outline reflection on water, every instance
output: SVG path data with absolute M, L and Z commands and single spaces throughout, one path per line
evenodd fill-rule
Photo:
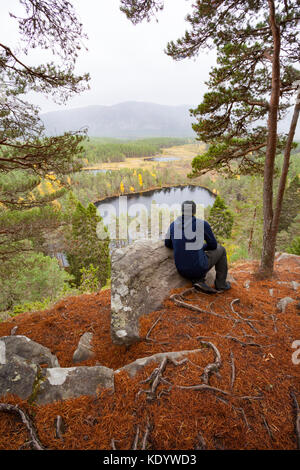
M 85 169 L 87 170 L 83 170 L 83 171 L 90 173 L 96 174 L 100 172 L 101 173 L 107 173 L 105 172 L 110 171 L 112 170 L 104 169 Z
M 154 208 L 160 212 L 165 220 L 167 226 L 169 222 L 169 215 L 173 213 L 179 215 L 182 203 L 187 200 L 193 200 L 198 206 L 199 210 L 196 215 L 201 218 L 203 217 L 203 208 L 214 205 L 215 195 L 205 188 L 198 186 L 182 186 L 180 187 L 173 187 L 163 188 L 156 190 L 151 190 L 141 193 L 130 194 L 126 196 L 108 198 L 95 204 L 99 213 L 103 219 L 104 223 L 112 234 L 111 226 L 116 227 L 116 217 L 119 221 L 125 218 L 132 222 L 135 219 L 139 218 L 144 220 L 147 219 L 147 226 L 151 227 L 151 217 L 153 220 Z M 162 220 L 159 231 L 162 233 L 167 229 Z M 131 241 L 130 230 L 129 233 L 127 243 Z M 124 245 L 124 243 L 119 243 L 119 245 Z
M 171 161 L 180 160 L 180 158 L 171 156 L 167 157 L 154 157 L 146 158 L 143 160 L 150 161 L 167 162 Z

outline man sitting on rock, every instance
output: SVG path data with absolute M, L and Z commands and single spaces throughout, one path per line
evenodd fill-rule
M 196 204 L 192 201 L 185 201 L 182 205 L 182 215 L 177 218 L 170 226 L 166 235 L 165 242 L 165 246 L 174 250 L 174 258 L 176 267 L 179 273 L 184 277 L 191 280 L 196 289 L 209 293 L 214 293 L 227 290 L 231 288 L 230 282 L 226 281 L 228 269 L 226 251 L 224 247 L 217 243 L 216 239 L 208 222 L 195 217 L 196 211 Z M 206 284 L 205 279 L 206 274 L 214 265 L 216 270 L 215 290 Z

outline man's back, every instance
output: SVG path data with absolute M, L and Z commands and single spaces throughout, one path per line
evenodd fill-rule
M 165 239 L 165 246 L 174 250 L 174 258 L 176 267 L 181 275 L 189 279 L 196 279 L 206 274 L 208 267 L 208 261 L 204 250 L 213 250 L 217 248 L 217 243 L 210 226 L 207 222 L 192 216 L 180 216 L 171 224 Z M 204 245 L 204 239 L 206 243 Z

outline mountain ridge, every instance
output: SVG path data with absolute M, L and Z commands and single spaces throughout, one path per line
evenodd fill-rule
M 195 134 L 191 127 L 192 121 L 189 110 L 192 106 L 188 105 L 165 105 L 147 102 L 128 101 L 110 105 L 91 105 L 83 107 L 65 110 L 54 111 L 42 114 L 41 118 L 45 126 L 46 134 L 51 135 L 57 135 L 67 131 L 74 131 L 86 128 L 90 137 L 130 138 L 153 137 L 195 137 Z
M 196 106 L 187 104 L 177 105 L 168 105 L 149 102 L 137 101 L 125 101 L 111 105 L 90 105 L 76 108 L 54 111 L 41 114 L 40 117 L 44 124 L 46 135 L 59 135 L 65 132 L 72 131 L 78 131 L 86 128 L 90 137 L 101 137 L 125 139 L 130 139 L 156 137 L 196 137 L 196 133 L 192 130 L 192 124 L 196 120 L 190 116 L 189 110 Z M 288 133 L 290 122 L 292 117 L 293 107 L 282 120 L 278 121 L 278 126 L 279 132 Z M 300 140 L 300 127 L 298 122 L 294 140 Z

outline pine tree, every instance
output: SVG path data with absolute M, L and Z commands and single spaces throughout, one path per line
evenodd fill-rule
M 20 0 L 21 5 L 25 8 L 24 17 L 17 17 L 11 12 L 12 21 L 18 21 L 21 42 L 15 52 L 8 44 L 0 43 L 0 260 L 7 260 L 17 253 L 31 251 L 38 238 L 42 238 L 45 230 L 50 231 L 58 226 L 60 222 L 59 206 L 55 201 L 63 195 L 67 186 L 65 175 L 79 168 L 82 151 L 81 143 L 85 134 L 68 132 L 63 135 L 51 137 L 45 135 L 43 125 L 39 117 L 39 109 L 24 99 L 31 90 L 53 97 L 57 102 L 65 102 L 68 98 L 86 88 L 87 74 L 78 76 L 74 75 L 74 68 L 84 34 L 70 2 L 63 0 Z M 51 51 L 56 59 L 56 65 L 52 62 L 34 66 L 27 64 L 20 56 L 23 52 L 26 58 L 32 48 Z
M 224 239 L 229 239 L 231 236 L 232 228 L 234 219 L 232 213 L 228 209 L 225 204 L 224 200 L 218 195 L 216 198 L 214 203 L 211 209 L 208 217 L 208 221 L 211 226 L 214 233 L 217 238 Z
M 198 138 L 209 145 L 208 150 L 194 159 L 192 164 L 193 170 L 192 176 L 198 176 L 212 170 L 231 175 L 264 172 L 263 191 L 264 231 L 260 268 L 261 277 L 268 277 L 272 275 L 274 267 L 275 247 L 282 202 L 293 145 L 293 141 L 300 111 L 300 87 L 298 88 L 300 73 L 295 67 L 299 61 L 300 37 L 297 27 L 300 17 L 299 11 L 300 1 L 296 0 L 239 0 L 232 2 L 225 0 L 198 0 L 192 4 L 192 12 L 186 18 L 190 28 L 181 39 L 167 43 L 166 53 L 175 60 L 194 57 L 201 51 L 215 48 L 217 52 L 217 66 L 212 68 L 208 82 L 209 92 L 204 95 L 203 102 L 190 113 L 198 120 L 193 126 Z M 156 0 L 121 0 L 121 9 L 134 24 L 148 18 L 162 8 L 164 2 Z M 278 133 L 278 119 L 282 118 L 294 103 L 291 99 L 296 94 L 296 100 L 288 134 L 284 136 Z M 274 203 L 275 156 L 284 151 L 284 161 L 276 198 Z
M 79 201 L 72 217 L 72 226 L 68 238 L 68 246 L 67 257 L 70 267 L 70 273 L 74 276 L 76 285 L 80 285 L 83 269 L 90 269 L 91 264 L 97 270 L 96 274 L 99 282 L 99 286 L 104 286 L 109 278 L 110 274 L 109 241 L 109 237 L 106 226 L 104 227 L 102 219 L 97 213 L 96 207 L 91 203 L 85 208 Z M 99 239 L 97 234 L 100 228 L 105 235 Z
M 300 178 L 297 174 L 291 182 L 289 186 L 285 191 L 283 200 L 282 207 L 279 224 L 279 231 L 283 230 L 287 230 L 295 218 L 300 212 Z

